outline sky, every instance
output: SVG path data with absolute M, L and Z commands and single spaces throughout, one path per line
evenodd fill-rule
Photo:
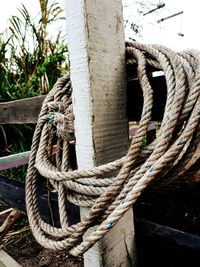
M 155 12 L 149 14 L 145 16 L 140 16 L 143 26 L 142 37 L 138 38 L 145 43 L 156 43 L 164 45 L 176 50 L 182 50 L 195 48 L 196 49 L 200 48 L 199 19 L 200 1 L 198 0 L 182 1 L 184 0 L 162 0 L 161 2 L 165 3 L 165 7 Z M 135 7 L 134 0 L 124 0 L 127 6 L 124 9 L 125 16 L 131 13 L 133 17 L 138 16 L 138 12 Z M 177 13 L 183 11 L 183 14 L 176 16 L 172 18 L 159 23 L 156 22 L 161 19 Z M 156 4 L 160 1 L 152 0 L 150 2 Z M 126 37 L 130 31 L 126 28 Z
M 142 15 L 138 16 L 138 12 L 134 0 L 123 0 L 124 6 L 124 20 L 130 20 L 138 21 L 143 27 L 141 36 L 135 38 L 130 31 L 130 27 L 126 27 L 125 31 L 127 40 L 130 36 L 134 37 L 137 41 L 141 41 L 145 43 L 155 43 L 162 44 L 176 50 L 181 50 L 193 48 L 199 49 L 200 45 L 200 41 L 199 26 L 198 27 L 200 4 L 199 0 L 192 0 L 188 1 L 178 0 L 161 0 L 165 3 L 165 7 L 160 10 L 144 16 Z M 18 13 L 17 8 L 20 8 L 22 2 L 34 18 L 39 12 L 39 0 L 6 0 L 0 10 L 0 33 L 7 27 L 8 19 L 11 15 L 17 15 Z M 174 14 L 183 10 L 183 14 L 159 23 L 157 23 L 158 20 Z M 57 0 L 63 8 L 64 8 L 64 0 Z M 51 33 L 57 32 L 59 25 L 51 30 Z M 157 4 L 160 0 L 151 0 L 152 4 Z M 65 25 L 62 25 L 63 29 L 65 29 Z
M 39 4 L 39 0 L 6 0 L 0 10 L 0 32 L 3 32 L 8 25 L 9 21 L 9 18 L 14 15 L 19 15 L 19 13 L 18 9 L 22 7 L 22 3 L 25 6 L 32 18 L 35 18 L 37 22 L 37 19 L 39 15 L 40 9 Z M 51 34 L 49 35 L 56 36 L 60 29 L 62 28 L 65 32 L 66 28 L 65 22 L 62 21 L 60 26 L 59 21 L 58 23 L 54 23 L 54 26 L 50 28 Z M 64 2 L 66 0 L 56 0 L 56 3 L 57 1 L 64 10 L 65 5 L 64 4 Z

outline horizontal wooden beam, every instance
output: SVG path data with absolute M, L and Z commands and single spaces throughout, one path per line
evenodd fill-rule
M 24 183 L 10 179 L 6 177 L 0 176 L 0 199 L 2 200 L 11 207 L 17 209 L 26 214 L 25 193 L 25 187 Z M 57 192 L 48 192 L 42 188 L 38 186 L 37 191 L 39 210 L 44 220 L 49 223 L 54 223 L 54 225 L 59 226 L 60 219 L 59 219 L 57 195 Z M 69 224 L 73 224 L 80 221 L 80 216 L 79 209 L 80 208 L 68 202 L 66 204 Z
M 24 183 L 16 181 L 12 179 L 7 178 L 3 176 L 0 176 L 0 199 L 2 200 L 11 207 L 19 210 L 25 214 L 26 213 L 25 196 L 25 188 Z M 48 218 L 48 216 L 44 215 L 45 218 Z M 46 214 L 46 209 L 44 209 L 44 210 Z M 43 194 L 45 193 L 43 192 L 42 192 Z
M 15 124 L 36 123 L 41 107 L 43 101 L 46 96 L 38 96 L 24 99 L 7 102 L 0 103 L 0 124 Z M 127 93 L 128 117 L 129 121 L 139 121 L 142 109 L 143 104 L 143 100 L 142 91 L 139 84 L 138 80 L 128 80 L 127 85 Z M 157 121 L 161 121 L 165 105 L 166 97 L 166 85 L 164 76 L 160 76 L 151 78 L 151 82 L 154 89 L 154 107 L 152 116 L 152 120 Z M 128 65 L 127 70 L 127 76 L 130 77 L 132 73 L 137 73 L 133 66 Z M 164 90 L 160 90 L 160 87 L 164 88 Z M 134 100 L 137 99 L 137 101 Z M 159 103 L 159 105 L 156 104 Z
M 191 251 L 198 253 L 200 252 L 200 236 L 199 236 L 181 231 L 167 226 L 148 221 L 148 220 L 136 217 L 135 220 L 135 226 L 137 233 L 137 238 L 139 239 L 143 237 L 146 239 L 147 238 L 151 238 L 156 239 L 161 241 L 165 241 L 178 247 L 193 252 Z
M 0 158 L 0 171 L 12 168 L 21 166 L 27 164 L 29 159 L 30 151 L 25 151 L 27 152 L 24 152 L 3 157 Z
M 35 97 L 27 98 L 13 101 L 0 103 L 0 124 L 19 124 L 32 123 L 36 123 L 41 107 L 43 101 L 45 97 L 46 96 L 37 96 Z

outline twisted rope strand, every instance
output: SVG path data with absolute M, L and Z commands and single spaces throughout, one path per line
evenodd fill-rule
M 72 90 L 69 77 L 65 76 L 59 79 L 44 101 L 38 120 L 33 139 L 26 180 L 26 200 L 27 212 L 31 228 L 36 239 L 44 247 L 56 250 L 66 249 L 70 255 L 80 256 L 98 241 L 107 233 L 133 204 L 151 182 L 155 180 L 162 184 L 166 184 L 174 180 L 175 175 L 179 180 L 200 157 L 200 153 L 196 153 L 199 148 L 200 136 L 199 132 L 200 110 L 200 53 L 192 50 L 177 53 L 165 47 L 156 45 L 146 45 L 135 42 L 126 44 L 127 64 L 137 64 L 137 72 L 143 94 L 143 109 L 140 123 L 126 156 L 122 158 L 106 164 L 86 170 L 71 170 L 69 145 L 74 131 L 71 94 Z M 142 150 L 142 142 L 146 135 L 151 118 L 151 114 L 153 106 L 153 89 L 150 84 L 146 70 L 148 65 L 163 71 L 165 76 L 167 88 L 167 97 L 163 119 L 156 138 L 152 143 Z M 55 227 L 45 222 L 39 213 L 37 195 L 37 181 L 40 175 L 47 179 L 58 193 L 58 200 L 61 227 Z M 90 207 L 89 212 L 81 222 L 68 226 L 66 207 L 66 200 L 76 204 L 76 205 Z M 97 222 L 97 226 L 86 239 L 82 241 L 83 234 Z M 52 152 L 56 144 L 55 156 Z

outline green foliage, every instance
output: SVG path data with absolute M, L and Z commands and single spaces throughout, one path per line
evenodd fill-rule
M 53 86 L 58 77 L 62 76 L 68 69 L 67 52 L 68 51 L 66 43 L 60 32 L 58 32 L 54 41 L 48 38 L 48 26 L 58 20 L 63 19 L 62 14 L 62 10 L 56 2 L 49 4 L 49 1 L 45 0 L 40 0 L 41 14 L 37 23 L 32 19 L 28 11 L 24 5 L 19 9 L 20 15 L 18 16 L 12 16 L 9 21 L 10 22 L 7 31 L 0 35 L 0 86 L 1 90 L 0 97 L 0 101 L 5 101 L 29 97 L 47 93 Z
M 66 42 L 60 30 L 52 39 L 48 35 L 48 27 L 57 21 L 63 19 L 63 11 L 57 2 L 45 0 L 39 0 L 40 6 L 40 14 L 38 18 L 33 19 L 24 5 L 20 7 L 18 16 L 13 15 L 9 20 L 9 26 L 4 32 L 0 34 L 0 101 L 7 101 L 35 96 L 48 93 L 55 83 L 58 78 L 68 72 L 68 50 Z M 0 156 L 5 156 L 13 153 L 17 153 L 30 150 L 32 136 L 34 129 L 34 125 L 0 125 Z M 25 166 L 4 171 L 2 174 L 12 178 L 13 176 L 19 180 L 24 180 L 26 170 Z

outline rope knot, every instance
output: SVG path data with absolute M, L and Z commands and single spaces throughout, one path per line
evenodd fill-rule
M 51 126 L 56 128 L 56 132 L 59 139 L 60 138 L 64 139 L 68 141 L 74 140 L 74 117 L 72 107 L 72 105 L 70 105 L 65 111 L 64 113 L 60 111 L 55 111 L 50 113 L 51 115 L 49 118 L 48 122 Z

